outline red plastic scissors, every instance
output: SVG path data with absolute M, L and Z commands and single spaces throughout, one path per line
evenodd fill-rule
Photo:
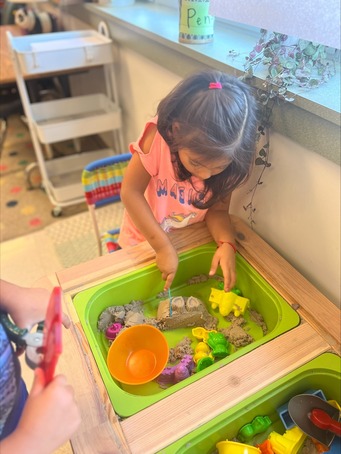
M 48 384 L 53 378 L 56 365 L 59 357 L 62 351 L 62 314 L 61 291 L 61 287 L 55 287 L 52 292 L 50 298 L 44 323 L 43 334 L 42 355 L 42 360 L 39 366 L 43 369 L 45 376 L 45 384 Z

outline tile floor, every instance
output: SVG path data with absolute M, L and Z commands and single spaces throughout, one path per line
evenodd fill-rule
M 40 173 L 36 164 L 36 158 L 29 131 L 26 125 L 17 115 L 9 116 L 7 131 L 4 143 L 0 153 L 0 241 L 2 242 L 38 231 L 60 220 L 51 215 L 53 205 L 45 191 L 40 187 L 41 181 Z M 74 151 L 73 142 L 53 144 L 54 157 L 66 157 Z M 87 211 L 86 203 L 82 202 L 68 207 L 63 207 L 63 219 L 74 215 L 78 213 Z M 81 148 L 85 150 L 90 148 L 90 142 L 97 150 L 97 140 L 88 138 Z M 29 189 L 30 185 L 34 186 L 34 190 Z
M 0 244 L 0 263 L 1 277 L 6 280 L 25 286 L 33 286 L 38 280 L 44 276 L 49 275 L 61 269 L 62 266 L 49 237 L 44 230 L 40 230 L 31 234 L 7 241 Z

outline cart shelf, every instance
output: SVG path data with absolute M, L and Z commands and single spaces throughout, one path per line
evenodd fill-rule
M 113 63 L 112 41 L 106 36 L 93 30 L 47 33 L 15 37 L 8 33 L 9 46 L 12 50 L 13 60 L 18 88 L 30 131 L 44 188 L 51 202 L 54 206 L 53 215 L 60 215 L 62 207 L 80 203 L 85 200 L 81 177 L 83 168 L 91 162 L 123 151 L 122 120 L 121 110 L 119 106 Z M 44 75 L 51 77 L 62 72 L 71 73 L 97 66 L 102 69 L 105 81 L 98 89 L 99 93 L 68 97 L 31 103 L 25 80 Z M 113 149 L 108 148 L 46 160 L 41 146 L 68 140 L 111 131 Z
M 106 96 L 102 94 L 95 94 L 37 103 L 31 105 L 32 115 L 32 119 L 35 125 L 40 142 L 45 144 L 93 134 L 100 133 L 113 129 L 121 129 L 121 110 L 117 104 L 113 102 Z
M 86 165 L 95 160 L 105 158 L 112 155 L 112 150 L 108 148 L 104 149 L 86 152 L 46 161 L 46 169 L 49 177 L 45 189 L 54 201 L 56 205 L 71 205 L 85 200 L 84 195 L 83 188 L 79 183 L 79 176 Z
M 56 72 L 89 67 L 112 63 L 112 41 L 99 33 L 92 30 L 86 30 L 84 31 L 48 33 L 23 36 L 11 38 L 13 50 L 16 52 L 21 71 L 23 76 L 31 76 L 35 74 L 51 73 Z

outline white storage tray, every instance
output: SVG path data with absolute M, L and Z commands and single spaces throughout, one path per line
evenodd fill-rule
M 66 206 L 85 201 L 84 190 L 81 181 L 81 175 L 83 170 L 86 165 L 96 160 L 108 157 L 114 154 L 112 150 L 108 148 L 99 150 L 86 152 L 54 159 L 45 162 L 46 171 L 48 176 L 48 181 L 44 182 L 47 192 L 59 206 Z
M 112 41 L 103 35 L 93 30 L 85 30 L 83 31 L 46 33 L 44 34 L 37 34 L 15 37 L 8 35 L 11 47 L 16 53 L 18 57 L 18 61 L 23 75 L 30 75 L 61 71 L 110 63 L 113 61 L 112 46 Z
M 110 131 L 121 128 L 121 110 L 119 106 L 103 94 L 88 95 L 49 101 L 31 104 L 32 117 L 40 142 L 46 144 L 79 137 Z

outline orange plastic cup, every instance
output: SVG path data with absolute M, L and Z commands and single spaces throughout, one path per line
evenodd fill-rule
M 138 385 L 150 382 L 158 376 L 167 365 L 169 354 L 169 349 L 167 341 L 163 333 L 158 329 L 151 325 L 137 325 L 129 328 L 120 333 L 113 342 L 109 349 L 107 357 L 107 365 L 112 376 L 121 383 L 132 385 Z

